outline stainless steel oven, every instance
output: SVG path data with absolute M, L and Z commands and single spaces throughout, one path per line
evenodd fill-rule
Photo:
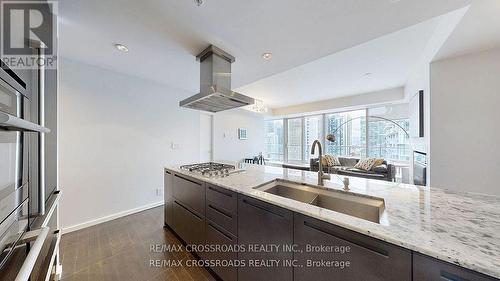
M 29 121 L 31 107 L 29 98 L 17 90 L 3 78 L 10 73 L 7 73 L 1 68 L 0 79 L 0 268 L 2 267 L 23 235 L 28 229 L 30 217 L 28 205 L 29 183 L 29 165 L 30 135 L 38 133 L 45 132 L 49 130 Z

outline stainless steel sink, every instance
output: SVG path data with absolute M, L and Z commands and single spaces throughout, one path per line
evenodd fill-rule
M 281 185 L 275 185 L 265 190 L 264 191 L 275 195 L 291 199 L 305 203 L 310 203 L 314 201 L 317 196 L 317 194 L 304 190 L 296 188 L 292 188 L 288 186 L 279 184 Z
M 380 198 L 376 198 L 348 193 L 338 190 L 329 190 L 323 187 L 285 181 L 279 180 L 274 181 L 258 187 L 256 189 L 272 194 L 323 208 L 342 213 L 380 224 L 380 218 L 384 208 L 384 200 Z

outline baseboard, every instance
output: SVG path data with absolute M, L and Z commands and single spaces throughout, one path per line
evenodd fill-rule
M 62 229 L 62 234 L 64 234 L 68 233 L 89 227 L 125 216 L 136 213 L 156 207 L 163 205 L 163 201 L 159 202 L 155 203 L 149 204 L 135 208 L 120 212 L 89 221 L 71 226 L 63 228 Z

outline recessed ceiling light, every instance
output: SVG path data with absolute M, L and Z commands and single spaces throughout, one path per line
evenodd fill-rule
M 129 51 L 128 47 L 124 45 L 119 43 L 115 43 L 114 46 L 116 49 L 122 52 L 128 53 L 127 52 Z
M 204 0 L 194 0 L 195 4 L 198 6 L 202 6 L 204 4 Z
M 265 60 L 270 60 L 272 57 L 272 53 L 264 53 L 263 55 L 262 53 L 262 58 Z

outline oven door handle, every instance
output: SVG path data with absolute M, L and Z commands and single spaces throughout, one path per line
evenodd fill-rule
M 31 248 L 27 256 L 25 261 L 16 277 L 15 281 L 28 281 L 33 270 L 39 255 L 41 251 L 45 241 L 49 233 L 50 227 L 41 228 L 41 231 Z
M 0 112 L 0 127 L 4 127 L 10 130 L 17 131 L 39 132 L 40 133 L 49 133 L 50 129 L 44 127 L 37 124 L 33 123 L 12 115 L 2 112 Z

